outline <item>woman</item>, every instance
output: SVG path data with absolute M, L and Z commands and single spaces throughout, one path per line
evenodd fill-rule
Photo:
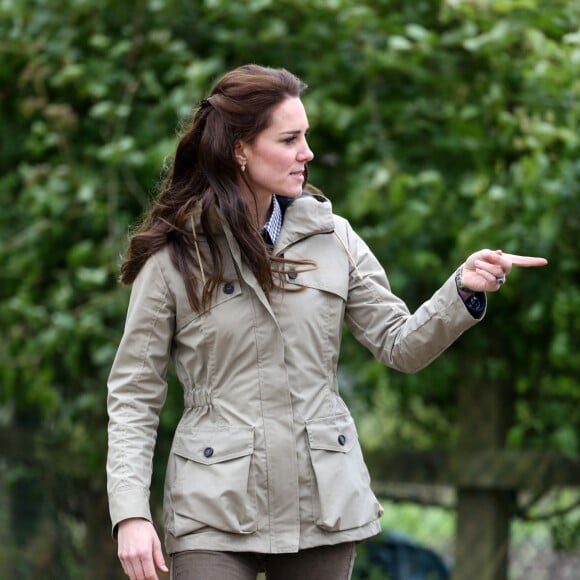
M 121 282 L 133 284 L 126 325 L 109 380 L 109 452 L 107 468 L 111 516 L 124 572 L 132 579 L 152 579 L 167 569 L 151 519 L 148 497 L 158 417 L 166 395 L 165 371 L 171 358 L 184 391 L 184 412 L 175 433 L 165 481 L 165 544 L 171 560 L 174 579 L 254 579 L 261 569 L 272 579 L 299 578 L 334 579 L 351 577 L 355 543 L 378 533 L 382 509 L 371 491 L 353 420 L 339 395 L 336 375 L 342 325 L 346 321 L 355 337 L 382 363 L 404 372 L 415 372 L 431 362 L 461 334 L 484 316 L 486 291 L 497 291 L 513 265 L 541 266 L 547 261 L 484 250 L 474 253 L 414 315 L 391 291 L 383 268 L 345 219 L 333 215 L 330 202 L 317 192 L 306 193 L 307 166 L 314 156 L 307 143 L 308 121 L 300 96 L 305 86 L 290 72 L 250 65 L 226 73 L 198 109 L 178 145 L 171 172 L 158 199 L 131 242 L 121 270 Z

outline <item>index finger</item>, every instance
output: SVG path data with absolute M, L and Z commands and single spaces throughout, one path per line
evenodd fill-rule
M 523 256 L 505 253 L 503 253 L 503 258 L 504 257 L 511 261 L 512 265 L 524 267 L 534 267 L 545 266 L 548 262 L 545 258 L 539 257 Z

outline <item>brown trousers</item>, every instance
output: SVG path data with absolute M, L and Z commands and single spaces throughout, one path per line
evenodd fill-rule
M 225 552 L 199 550 L 179 552 L 173 555 L 171 562 L 171 580 L 255 580 L 260 572 L 265 572 L 266 580 L 350 580 L 355 558 L 355 544 L 350 542 L 331 546 L 324 546 L 287 554 L 268 554 Z

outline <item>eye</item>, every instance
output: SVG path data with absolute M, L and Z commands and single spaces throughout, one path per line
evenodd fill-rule
M 291 144 L 296 141 L 296 137 L 297 136 L 293 135 L 283 139 L 283 143 L 287 144 Z

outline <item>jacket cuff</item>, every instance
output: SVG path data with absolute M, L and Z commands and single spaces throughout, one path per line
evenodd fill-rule
M 477 292 L 472 295 L 466 300 L 460 294 L 456 284 L 455 272 L 447 280 L 441 288 L 447 298 L 455 306 L 453 314 L 462 319 L 467 328 L 471 327 L 482 319 L 485 315 L 487 308 L 487 301 L 485 292 Z M 474 301 L 472 297 L 476 298 Z
M 141 518 L 152 521 L 152 518 L 149 503 L 149 491 L 139 487 L 137 488 L 130 487 L 115 491 L 109 494 L 109 508 L 112 525 L 112 534 L 115 539 L 117 535 L 117 527 L 120 522 L 129 518 Z

